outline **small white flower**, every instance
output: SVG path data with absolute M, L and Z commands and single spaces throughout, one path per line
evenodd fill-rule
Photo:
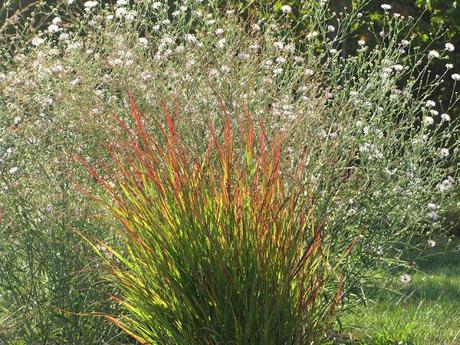
M 443 159 L 448 158 L 450 153 L 449 151 L 450 150 L 446 148 L 442 148 L 439 153 L 439 157 Z
M 49 25 L 47 29 L 48 29 L 48 32 L 52 33 L 56 33 L 60 31 L 60 30 L 59 26 L 55 24 L 50 24 L 52 25 Z
M 276 62 L 281 63 L 279 64 L 284 64 L 286 62 L 286 58 L 285 58 L 281 56 L 280 56 L 276 58 Z
M 140 37 L 139 39 L 138 37 L 138 42 L 145 47 L 149 46 L 148 45 L 148 39 L 144 37 Z
M 185 40 L 189 43 L 196 43 L 197 40 L 195 35 L 191 34 L 186 34 L 185 36 Z
M 437 110 L 431 109 L 430 112 L 431 115 L 435 116 L 439 115 L 439 112 Z
M 278 75 L 282 73 L 283 72 L 283 68 L 279 67 L 280 68 L 277 68 L 273 70 L 273 74 Z
M 70 36 L 69 35 L 68 33 L 61 33 L 58 38 L 59 40 L 64 41 L 68 40 Z
M 215 30 L 215 34 L 218 35 L 222 35 L 225 31 L 223 28 L 219 28 Z
M 117 2 L 116 2 L 118 6 L 124 6 L 128 4 L 127 0 L 117 0 Z
M 13 121 L 13 124 L 16 126 L 20 124 L 22 120 L 22 118 L 18 116 L 19 117 L 15 117 Z
M 9 169 L 9 174 L 13 175 L 15 174 L 19 171 L 19 167 L 11 167 L 13 168 Z
M 406 273 L 406 274 L 401 275 L 400 278 L 400 282 L 404 284 L 408 284 L 411 280 L 411 279 L 410 275 Z
M 455 81 L 458 82 L 456 81 L 460 81 L 460 74 L 454 73 L 456 74 L 452 74 L 451 78 Z
M 214 78 L 219 76 L 219 71 L 216 69 L 211 69 L 209 73 L 209 77 Z
M 334 55 L 338 53 L 337 49 L 330 49 L 329 52 Z
M 445 66 L 447 70 L 453 69 L 454 67 L 454 65 L 450 63 L 447 63 Z
M 119 18 L 124 17 L 126 16 L 128 12 L 126 8 L 124 7 L 120 7 L 115 10 L 115 16 Z
M 70 5 L 74 3 L 76 1 L 74 0 L 67 0 L 67 4 Z
M 306 37 L 308 39 L 313 39 L 315 38 L 320 34 L 316 31 L 311 31 L 313 32 L 309 32 Z
M 429 100 L 426 102 L 426 106 L 432 108 L 430 107 L 435 107 L 436 105 L 435 101 L 431 100 Z
M 151 72 L 147 71 L 143 71 L 140 75 L 140 79 L 144 81 L 146 81 L 150 80 L 153 76 Z
M 432 117 L 428 116 L 425 116 L 423 120 L 424 124 L 428 126 L 434 124 L 434 119 Z
M 253 30 L 256 31 L 260 31 L 261 29 L 260 25 L 256 24 L 253 24 L 252 27 Z
M 250 55 L 244 52 L 241 52 L 238 54 L 238 58 L 242 60 L 248 60 L 250 57 Z
M 449 114 L 445 113 L 443 113 L 442 115 L 441 113 L 441 118 L 442 120 L 447 122 L 451 121 L 451 118 Z
M 403 46 L 407 46 L 410 45 L 410 41 L 406 40 L 402 40 L 401 43 Z
M 90 9 L 95 7 L 99 4 L 98 3 L 97 1 L 87 1 L 84 3 L 84 7 L 88 9 Z
M 152 7 L 155 11 L 156 10 L 162 7 L 162 3 L 158 1 L 156 3 L 155 1 L 152 5 Z
M 428 203 L 427 205 L 428 209 L 433 210 L 435 210 L 439 208 L 439 205 L 438 205 L 434 203 Z
M 216 44 L 219 49 L 223 49 L 225 46 L 226 40 L 225 38 L 221 38 L 217 43 L 218 44 Z
M 308 68 L 304 70 L 306 71 L 304 72 L 307 77 L 313 76 L 315 72 L 314 71 L 314 70 Z
M 291 6 L 287 5 L 283 5 L 281 8 L 281 11 L 284 13 L 288 14 L 292 12 L 292 10 Z
M 440 58 L 440 54 L 439 52 L 435 50 L 431 50 L 428 54 L 428 57 L 431 58 Z
M 276 49 L 282 50 L 284 48 L 284 44 L 282 42 L 276 41 L 278 42 L 274 42 L 274 44 L 273 44 Z
M 427 241 L 429 247 L 434 247 L 436 246 L 436 242 L 435 241 L 430 239 L 430 240 Z
M 366 41 L 364 40 L 359 40 L 358 43 L 359 46 L 362 47 L 366 45 Z
M 330 25 L 329 24 L 327 28 L 329 33 L 330 31 L 332 33 L 336 31 L 336 28 L 334 26 Z
M 383 10 L 387 11 L 392 9 L 392 6 L 388 4 L 382 4 L 381 7 Z
M 455 48 L 453 44 L 451 43 L 446 43 L 445 46 L 445 50 L 449 52 L 454 52 L 455 50 Z
M 222 68 L 221 69 L 222 73 L 226 74 L 230 72 L 230 70 L 231 70 L 229 66 L 224 65 L 220 67 Z
M 59 17 L 55 17 L 54 19 L 53 17 L 52 23 L 56 25 L 58 25 L 62 23 L 62 19 Z
M 404 66 L 399 64 L 397 64 L 393 66 L 393 69 L 398 72 L 401 72 L 404 68 Z
M 45 41 L 44 39 L 38 36 L 35 36 L 32 40 L 31 42 L 33 44 L 31 45 L 38 46 L 44 43 Z

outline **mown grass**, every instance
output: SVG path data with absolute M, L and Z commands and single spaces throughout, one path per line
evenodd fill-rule
M 447 344 L 452 345 L 460 344 L 460 237 L 449 241 L 445 240 L 441 241 L 433 248 L 429 248 L 415 259 L 417 270 L 411 274 L 411 282 L 403 290 L 398 292 L 387 289 L 382 291 L 366 306 L 360 306 L 342 318 L 343 331 L 353 344 L 372 345 L 388 345 L 392 344 L 411 345 Z M 393 283 L 393 288 L 400 283 Z

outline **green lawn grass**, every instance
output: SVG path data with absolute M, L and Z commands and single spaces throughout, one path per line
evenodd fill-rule
M 428 248 L 415 260 L 417 271 L 411 273 L 411 282 L 401 290 L 383 290 L 366 306 L 359 307 L 346 315 L 341 319 L 343 329 L 341 333 L 346 334 L 353 339 L 352 344 L 373 345 L 388 345 L 392 344 L 413 345 L 447 344 L 452 345 L 460 344 L 460 237 L 449 241 L 441 241 L 433 248 Z M 395 283 L 394 287 L 401 286 L 401 283 Z

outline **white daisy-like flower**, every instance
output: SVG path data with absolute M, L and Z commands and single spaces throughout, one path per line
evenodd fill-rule
M 287 5 L 283 5 L 281 8 L 281 11 L 284 13 L 288 14 L 292 12 L 292 10 L 291 6 Z
M 120 7 L 115 10 L 115 16 L 119 18 L 124 17 L 126 16 L 128 12 L 126 8 L 124 7 Z
M 439 52 L 435 50 L 431 50 L 428 54 L 428 57 L 431 58 L 440 58 L 440 54 Z
M 400 282 L 404 284 L 408 284 L 411 280 L 411 278 L 409 274 L 406 273 L 400 276 Z
M 56 25 L 58 25 L 62 23 L 62 19 L 59 17 L 55 17 L 54 19 L 53 17 L 52 23 Z
M 434 203 L 428 203 L 427 205 L 428 209 L 433 210 L 435 210 L 439 208 L 439 205 Z
M 316 31 L 311 31 L 313 32 L 309 32 L 306 37 L 308 39 L 313 39 L 317 37 L 318 37 L 319 33 Z
M 151 72 L 147 71 L 143 71 L 142 73 L 141 71 L 140 78 L 141 80 L 146 81 L 150 80 L 153 76 Z
M 428 116 L 425 116 L 423 120 L 424 124 L 428 126 L 434 124 L 434 119 L 432 117 Z
M 427 214 L 428 218 L 432 218 L 430 219 L 434 222 L 436 222 L 439 218 L 438 212 L 437 212 L 434 210 L 433 210 L 431 211 Z
M 447 63 L 445 66 L 447 70 L 453 69 L 454 67 L 455 66 L 451 63 Z
M 283 72 L 283 68 L 280 67 L 275 69 L 274 68 L 273 73 L 274 75 L 278 75 L 282 73 Z
M 195 35 L 190 33 L 185 35 L 185 40 L 189 43 L 196 43 L 197 40 Z
M 304 70 L 306 71 L 304 72 L 307 77 L 313 76 L 315 72 L 314 71 L 314 70 L 308 68 Z
M 330 31 L 332 33 L 336 31 L 336 28 L 334 26 L 330 25 L 329 24 L 327 28 L 329 33 Z
M 35 36 L 32 40 L 31 42 L 33 44 L 31 45 L 38 46 L 44 43 L 45 41 L 44 39 L 38 36 Z
M 431 115 L 435 116 L 439 115 L 439 112 L 437 110 L 431 109 L 430 112 Z
M 148 39 L 144 37 L 140 37 L 139 39 L 138 37 L 138 41 L 142 46 L 147 47 L 148 45 Z
M 404 70 L 404 66 L 399 64 L 395 64 L 397 65 L 393 65 L 393 69 L 397 72 L 400 72 Z
M 158 1 L 153 3 L 151 4 L 153 5 L 151 5 L 154 10 L 156 10 L 162 7 L 162 3 Z
M 13 121 L 13 124 L 16 126 L 20 124 L 22 120 L 22 118 L 18 116 L 19 117 L 15 117 Z
M 452 74 L 451 78 L 455 81 L 457 82 L 460 81 L 460 74 L 454 73 L 456 74 Z
M 445 46 L 445 50 L 449 52 L 454 52 L 455 50 L 455 46 L 451 43 L 446 43 Z
M 52 33 L 56 33 L 60 31 L 60 30 L 59 26 L 55 24 L 50 24 L 52 25 L 49 25 L 47 29 L 48 31 L 48 32 Z
M 429 239 L 427 242 L 429 247 L 434 247 L 436 246 L 436 242 L 433 240 Z
M 219 76 L 219 71 L 216 69 L 211 69 L 209 73 L 209 77 L 214 78 Z
M 218 35 L 222 35 L 225 31 L 223 28 L 219 28 L 215 30 L 215 34 Z
M 407 46 L 410 45 L 410 41 L 404 39 L 404 40 L 401 41 L 401 43 L 403 46 Z
M 284 48 L 284 44 L 282 42 L 276 41 L 278 42 L 274 42 L 273 45 L 276 49 L 282 50 Z
M 98 2 L 96 1 L 87 1 L 84 3 L 84 7 L 88 9 L 91 9 L 97 6 L 98 4 Z
M 450 153 L 448 148 L 442 148 L 439 153 L 439 157 L 443 159 L 448 158 Z
M 366 45 L 366 41 L 364 40 L 359 40 L 358 43 L 359 46 L 362 47 Z
M 124 6 L 128 4 L 127 0 L 117 0 L 117 2 L 116 2 L 118 6 Z
M 430 107 L 434 107 L 436 106 L 436 102 L 432 100 L 429 100 L 426 102 L 426 106 L 432 108 Z
M 11 167 L 13 168 L 9 169 L 9 174 L 14 175 L 19 171 L 19 167 Z
M 392 9 L 392 6 L 388 4 L 382 4 L 381 7 L 383 10 L 388 11 Z
M 222 73 L 226 74 L 230 72 L 231 70 L 229 66 L 225 65 L 224 65 L 220 67 L 222 68 L 221 69 Z
M 447 122 L 451 121 L 451 118 L 449 114 L 445 113 L 444 113 L 442 114 L 441 115 L 441 119 L 446 122 Z
M 223 49 L 225 46 L 226 40 L 227 39 L 223 38 L 219 40 L 216 45 L 219 49 Z

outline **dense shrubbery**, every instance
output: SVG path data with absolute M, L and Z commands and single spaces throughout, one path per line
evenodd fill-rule
M 163 126 L 163 103 L 176 105 L 179 110 L 174 126 L 192 157 L 201 157 L 209 142 L 209 121 L 214 124 L 218 137 L 225 126 L 218 102 L 227 107 L 232 127 L 237 128 L 236 116 L 244 105 L 255 120 L 263 119 L 268 137 L 283 136 L 286 153 L 280 158 L 280 167 L 287 176 L 302 172 L 298 177 L 314 202 L 312 211 L 318 224 L 325 224 L 322 243 L 329 252 L 322 257 L 332 268 L 342 264 L 341 255 L 356 238 L 360 238 L 343 267 L 343 305 L 359 301 L 358 288 L 372 278 L 372 267 L 398 262 L 402 242 L 415 234 L 427 236 L 439 230 L 444 206 L 451 205 L 451 192 L 458 183 L 458 152 L 453 146 L 458 137 L 458 128 L 450 112 L 457 99 L 453 94 L 449 105 L 431 99 L 432 92 L 447 79 L 458 78 L 449 68 L 428 83 L 429 62 L 439 58 L 448 59 L 449 52 L 431 51 L 414 46 L 411 40 L 412 21 L 393 16 L 382 10 L 386 30 L 373 47 L 362 41 L 348 43 L 357 53 L 345 58 L 340 50 L 343 42 L 362 19 L 358 11 L 334 16 L 325 2 L 305 2 L 304 12 L 309 23 L 306 37 L 293 37 L 290 7 L 280 8 L 281 17 L 260 19 L 254 17 L 242 18 L 236 9 L 221 10 L 214 2 L 189 1 L 170 9 L 160 2 L 139 1 L 133 9 L 121 0 L 117 6 L 100 7 L 98 2 L 86 2 L 86 9 L 65 3 L 54 9 L 36 9 L 37 15 L 45 11 L 46 31 L 35 31 L 31 22 L 2 48 L 0 68 L 1 195 L 0 206 L 4 211 L 0 255 L 6 263 L 0 271 L 0 284 L 5 287 L 0 294 L 1 337 L 13 344 L 19 342 L 91 344 L 115 342 L 116 329 L 91 315 L 91 311 L 116 314 L 113 304 L 103 303 L 107 294 L 119 294 L 118 288 L 99 280 L 96 257 L 75 230 L 88 238 L 98 238 L 122 253 L 126 249 L 114 230 L 119 225 L 81 192 L 82 187 L 92 195 L 100 193 L 98 185 L 71 157 L 78 153 L 90 167 L 106 166 L 108 158 L 104 146 L 124 140 L 115 117 L 121 116 L 131 128 L 132 119 L 125 116 L 129 108 L 128 93 L 132 93 L 146 115 L 147 131 L 158 140 L 159 128 Z M 330 300 L 337 289 L 337 281 L 332 281 L 324 290 Z M 284 189 L 294 191 L 298 184 L 286 177 Z

